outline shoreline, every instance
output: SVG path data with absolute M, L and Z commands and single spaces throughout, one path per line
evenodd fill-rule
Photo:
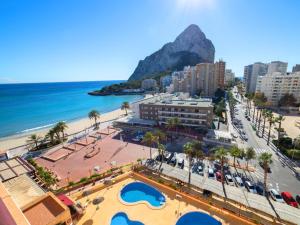
M 36 134 L 43 137 L 52 127 L 51 125 L 51 127 L 43 128 L 41 129 L 20 134 L 16 134 L 9 136 L 0 138 L 0 153 L 3 153 L 10 149 L 14 148 L 19 147 L 26 144 L 26 141 L 30 135 L 35 134 Z M 71 135 L 75 133 L 77 133 L 85 129 L 90 127 L 94 125 L 94 120 L 90 120 L 87 116 L 86 118 L 83 118 L 72 121 L 66 123 L 68 127 L 66 130 L 66 134 Z M 125 111 L 120 109 L 117 109 L 112 111 L 101 114 L 99 122 L 102 123 L 106 121 L 114 120 L 119 118 L 124 115 L 125 115 Z

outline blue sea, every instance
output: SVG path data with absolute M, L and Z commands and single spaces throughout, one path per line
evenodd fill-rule
M 89 91 L 96 90 L 108 85 L 123 82 L 121 81 L 94 81 L 92 82 L 71 82 L 49 83 L 11 84 L 0 84 L 0 137 L 11 136 L 9 135 L 20 134 L 53 126 L 56 122 L 63 121 L 68 122 L 87 117 L 88 112 L 95 108 L 101 113 L 105 113 L 119 108 L 124 101 L 132 102 L 143 98 L 137 95 L 119 96 L 91 96 L 87 94 Z

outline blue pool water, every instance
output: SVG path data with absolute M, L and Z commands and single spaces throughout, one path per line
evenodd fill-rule
M 221 225 L 222 223 L 218 221 L 209 215 L 205 213 L 199 212 L 189 212 L 180 217 L 176 224 L 177 225 Z
M 115 214 L 112 219 L 110 225 L 144 225 L 143 223 L 136 221 L 132 221 L 128 218 L 127 214 L 126 214 L 122 212 Z
M 147 202 L 154 207 L 158 207 L 162 206 L 165 202 L 165 196 L 159 191 L 153 187 L 149 185 L 142 182 L 132 182 L 124 187 L 121 191 L 120 196 L 122 200 L 128 203 L 137 203 L 141 201 L 145 201 Z
M 142 96 L 91 96 L 86 93 L 91 91 L 100 89 L 105 86 L 122 82 L 120 81 L 95 81 L 91 82 L 73 82 L 18 84 L 0 84 L 0 137 L 31 132 L 43 128 L 49 128 L 59 121 L 69 122 L 77 119 L 86 118 L 89 111 L 96 109 L 101 113 L 105 113 L 119 108 L 124 101 L 132 102 L 141 99 Z

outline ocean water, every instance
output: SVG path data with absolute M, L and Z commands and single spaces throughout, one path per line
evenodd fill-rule
M 102 113 L 108 112 L 119 108 L 124 101 L 132 102 L 140 99 L 143 97 L 138 95 L 130 96 L 91 96 L 86 93 L 90 91 L 99 89 L 104 86 L 120 82 L 122 81 L 95 81 L 91 82 L 71 82 L 49 83 L 15 84 L 0 84 L 0 137 L 4 137 L 16 134 L 20 134 L 44 128 L 50 127 L 54 124 L 60 121 L 68 122 L 82 118 L 87 117 L 88 112 L 95 109 Z

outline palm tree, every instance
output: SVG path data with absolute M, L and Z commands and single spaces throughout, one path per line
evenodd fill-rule
M 170 117 L 167 121 L 166 126 L 166 128 L 171 130 L 172 129 L 175 127 L 174 122 L 175 121 L 171 118 Z
M 46 139 L 50 139 L 50 143 L 53 144 L 54 142 L 54 136 L 55 134 L 54 129 L 50 129 L 46 135 L 45 137 Z
M 239 146 L 235 145 L 233 146 L 232 146 L 230 150 L 230 154 L 233 158 L 234 164 L 234 168 L 236 165 L 236 158 L 239 157 L 240 157 L 241 153 L 241 149 L 237 147 Z
M 158 144 L 158 151 L 160 156 L 161 162 L 159 168 L 159 172 L 161 167 L 162 166 L 164 154 L 165 152 L 165 146 L 162 144 Z
M 163 143 L 166 139 L 166 134 L 162 131 L 158 129 L 156 130 L 155 130 L 154 134 L 157 138 L 158 139 L 158 143 L 156 144 L 160 143 Z
M 178 128 L 179 124 L 180 126 L 180 122 L 179 118 L 175 117 L 174 119 L 173 117 L 173 122 L 174 126 L 176 129 L 176 134 L 178 130 Z
M 262 137 L 264 136 L 265 126 L 266 121 L 268 117 L 269 111 L 267 109 L 263 109 L 262 113 L 263 119 L 263 124 Z
M 282 121 L 286 120 L 285 119 L 285 117 L 281 115 L 280 115 L 275 119 L 278 124 L 278 130 L 277 128 L 278 134 L 278 141 L 279 143 L 281 136 L 280 138 L 281 131 L 282 127 L 281 129 Z
M 267 145 L 269 145 L 271 133 L 272 126 L 275 122 L 275 120 L 274 116 L 272 112 L 271 111 L 268 115 L 268 119 L 267 117 L 269 124 L 269 130 L 268 134 Z
M 249 161 L 256 158 L 256 154 L 255 150 L 251 147 L 250 147 L 246 149 L 245 158 L 247 163 L 246 165 L 247 171 L 248 169 L 248 165 Z
M 60 129 L 56 124 L 52 129 L 56 136 L 57 140 L 61 141 L 59 140 L 61 140 L 60 133 Z
M 95 128 L 98 129 L 99 125 L 97 121 L 100 117 L 100 114 L 97 110 L 93 110 L 89 112 L 88 115 L 89 119 L 94 119 L 95 123 Z
M 264 169 L 264 194 L 267 190 L 267 176 L 270 164 L 272 164 L 273 160 L 272 162 L 272 154 L 270 153 L 265 152 L 261 154 L 260 153 L 258 160 L 259 158 L 259 163 L 261 164 Z
M 30 146 L 31 148 L 33 144 L 34 148 L 35 146 L 35 149 L 37 149 L 40 142 L 41 142 L 42 139 L 43 138 L 35 134 L 33 134 L 29 136 L 27 142 Z
M 61 121 L 62 122 L 58 122 L 56 125 L 57 129 L 62 133 L 63 140 L 64 142 L 65 133 L 65 129 L 69 128 L 68 127 L 65 122 Z
M 152 147 L 154 143 L 158 143 L 158 137 L 152 134 L 154 133 L 151 132 L 146 132 L 146 133 L 143 138 L 142 143 L 144 143 L 150 147 L 150 159 L 152 159 Z
M 125 110 L 126 116 L 128 115 L 127 111 L 130 107 L 129 102 L 126 101 L 122 103 L 121 109 L 124 110 Z
M 193 156 L 194 158 L 196 154 L 195 153 L 194 147 L 192 142 L 187 142 L 183 147 L 184 152 L 188 158 L 189 164 L 189 172 L 188 183 L 190 186 L 191 176 L 191 167 Z
M 223 185 L 224 183 L 224 164 L 227 160 L 226 155 L 227 157 L 228 152 L 224 147 L 220 146 L 216 148 L 215 155 L 214 153 L 215 158 L 219 159 L 221 164 L 221 181 Z

